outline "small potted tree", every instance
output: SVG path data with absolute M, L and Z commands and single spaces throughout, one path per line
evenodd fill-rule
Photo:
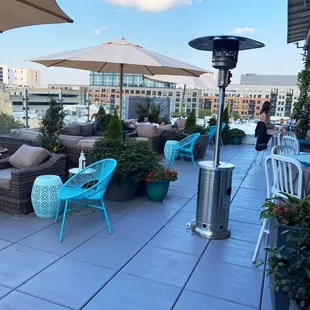
M 38 146 L 42 147 L 50 151 L 55 153 L 60 152 L 61 146 L 62 146 L 62 142 L 59 136 L 63 128 L 63 123 L 65 115 L 63 111 L 63 105 L 55 100 L 56 99 L 51 99 L 49 103 L 49 107 L 40 122 L 40 134 L 37 139 Z
M 170 182 L 173 182 L 177 180 L 177 173 L 175 170 L 171 170 L 161 165 L 157 165 L 152 171 L 148 173 L 145 179 L 146 183 L 146 193 L 150 201 L 158 202 L 162 202 L 165 198 L 168 192 L 169 188 Z
M 94 129 L 95 135 L 98 136 L 103 136 L 105 131 L 106 131 L 109 123 L 112 116 L 111 114 L 106 114 L 104 107 L 101 105 L 98 111 L 95 116 Z
M 286 230 L 283 234 L 287 241 L 288 245 L 283 245 L 279 247 L 274 246 L 265 248 L 268 254 L 268 258 L 267 262 L 269 266 L 267 273 L 268 276 L 274 275 L 275 280 L 271 287 L 278 292 L 283 292 L 290 300 L 290 306 L 288 301 L 285 305 L 275 306 L 274 310 L 310 310 L 310 236 L 308 232 L 304 231 L 292 231 Z
M 269 248 L 266 249 L 272 255 L 278 251 L 279 257 L 286 257 L 291 256 L 292 248 L 296 250 L 296 240 L 291 236 L 297 233 L 310 237 L 310 198 L 309 196 L 303 199 L 299 199 L 295 197 L 283 193 L 283 196 L 275 197 L 271 199 L 267 199 L 263 207 L 264 209 L 261 213 L 261 218 L 265 218 L 269 219 L 269 228 L 270 232 L 269 243 Z M 273 309 L 280 310 L 289 310 L 289 295 L 283 292 L 286 290 L 280 290 L 278 286 L 279 282 L 279 279 L 285 276 L 284 269 L 278 268 L 282 266 L 275 267 L 272 260 L 267 261 L 271 267 L 271 271 L 278 271 L 269 273 L 271 286 L 271 296 L 273 305 Z M 310 251 L 310 242 L 304 246 L 306 246 L 305 250 Z
M 242 142 L 243 137 L 245 136 L 245 132 L 243 130 L 236 128 L 234 128 L 229 130 L 229 134 L 231 138 L 231 143 L 234 145 L 240 145 Z

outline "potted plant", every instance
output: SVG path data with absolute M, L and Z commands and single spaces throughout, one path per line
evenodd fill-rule
M 299 199 L 295 197 L 283 193 L 284 198 L 281 196 L 267 199 L 263 207 L 264 209 L 261 213 L 261 218 L 265 218 L 269 219 L 269 227 L 270 233 L 269 242 L 269 246 L 281 249 L 281 255 L 284 256 L 290 255 L 291 249 L 294 245 L 294 241 L 291 237 L 293 233 L 304 233 L 310 235 L 310 198 L 309 196 L 303 199 Z M 277 279 L 282 271 L 281 270 L 277 273 L 270 273 L 271 293 L 273 308 L 279 310 L 289 310 L 289 300 L 288 295 L 277 289 L 278 290 L 272 289 L 277 282 Z M 310 251 L 310 246 L 307 244 L 307 250 Z
M 59 153 L 62 146 L 62 142 L 59 136 L 63 128 L 63 123 L 65 115 L 63 111 L 63 107 L 62 103 L 57 102 L 55 99 L 51 99 L 49 103 L 49 107 L 40 122 L 40 134 L 37 139 L 38 146 L 46 149 L 52 152 Z
M 116 139 L 123 140 L 123 129 L 121 121 L 119 119 L 117 114 L 113 115 L 112 115 L 108 124 L 107 129 L 105 134 L 105 138 L 108 139 Z
M 267 271 L 267 275 L 274 275 L 275 280 L 271 287 L 278 292 L 283 292 L 291 300 L 285 306 L 280 304 L 280 307 L 275 307 L 276 310 L 283 310 L 287 309 L 292 310 L 310 310 L 310 234 L 306 231 L 292 231 L 286 230 L 283 234 L 289 244 L 290 245 L 282 245 L 280 248 L 275 246 L 267 247 L 266 250 L 268 254 L 268 258 L 267 262 L 270 268 Z
M 98 111 L 95 116 L 94 129 L 96 137 L 97 136 L 103 136 L 105 131 L 106 131 L 109 123 L 112 116 L 111 114 L 106 114 L 104 107 L 101 105 Z
M 230 129 L 229 132 L 231 139 L 231 143 L 234 145 L 240 145 L 242 142 L 243 137 L 245 136 L 245 132 L 243 130 L 236 128 L 232 128 L 234 129 Z
M 161 165 L 157 165 L 152 171 L 148 173 L 145 179 L 146 185 L 146 193 L 150 201 L 158 202 L 162 202 L 165 198 L 168 192 L 169 188 L 170 182 L 173 182 L 177 180 L 177 173 L 175 170 L 171 170 Z
M 10 131 L 13 129 L 18 129 L 23 128 L 23 124 L 18 120 L 14 119 L 14 117 L 2 111 L 0 113 L 0 125 L 1 123 L 0 130 L 0 134 L 2 135 L 6 134 L 10 134 Z
M 136 194 L 138 185 L 140 185 L 149 171 L 152 171 L 159 161 L 159 157 L 152 149 L 148 141 L 137 141 L 134 139 L 130 139 L 123 141 L 119 139 L 108 139 L 104 137 L 95 143 L 91 153 L 93 162 L 107 158 L 114 158 L 118 163 L 112 180 L 105 195 L 106 200 L 120 201 L 129 200 L 134 198 Z

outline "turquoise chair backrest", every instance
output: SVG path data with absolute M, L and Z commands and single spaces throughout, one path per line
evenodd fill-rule
M 93 165 L 88 166 L 69 179 L 62 187 L 60 190 L 61 193 L 62 188 L 70 188 L 70 196 L 68 199 L 72 198 L 79 199 L 86 199 L 99 194 L 102 198 L 112 178 L 117 165 L 116 160 L 112 159 L 104 159 L 92 164 Z M 81 192 L 81 189 L 85 189 L 85 190 Z M 76 192 L 73 190 L 76 189 Z
M 197 142 L 200 136 L 200 133 L 197 133 L 190 135 L 183 139 L 184 140 L 179 141 L 179 143 L 174 146 L 174 149 L 177 150 L 183 148 L 185 148 L 191 151 L 192 150 L 194 149 L 195 145 Z
M 210 139 L 211 139 L 215 136 L 216 132 L 216 128 L 217 126 L 215 125 L 213 126 L 209 126 L 208 129 L 208 134 Z M 226 127 L 226 123 L 222 123 L 222 130 Z

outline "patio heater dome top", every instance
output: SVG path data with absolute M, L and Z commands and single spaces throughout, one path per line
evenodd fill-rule
M 209 51 L 213 51 L 214 46 L 213 45 L 214 41 L 220 41 L 218 40 L 224 41 L 228 40 L 229 41 L 239 41 L 239 50 L 246 50 L 258 48 L 261 48 L 265 46 L 263 43 L 244 37 L 239 36 L 227 35 L 218 35 L 216 36 L 209 36 L 201 37 L 191 40 L 189 43 L 190 46 L 198 50 Z

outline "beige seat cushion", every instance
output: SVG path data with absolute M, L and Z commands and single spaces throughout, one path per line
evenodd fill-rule
M 23 129 L 21 131 L 20 130 L 19 139 L 23 140 L 32 141 L 37 141 L 37 139 L 40 134 L 40 132 L 33 130 L 27 129 Z
M 34 147 L 23 144 L 9 159 L 9 161 L 12 166 L 16 168 L 26 168 L 35 167 L 40 165 L 43 163 L 49 158 L 50 154 L 46 149 L 39 147 Z
M 139 124 L 137 127 L 137 133 L 138 137 L 148 138 L 152 138 L 157 135 L 157 127 L 156 125 L 148 124 Z
M 71 136 L 65 135 L 61 135 L 59 136 L 62 141 L 62 144 L 64 147 L 75 148 L 80 140 L 84 138 L 85 137 L 79 136 Z
M 77 144 L 77 146 L 83 149 L 91 149 L 95 143 L 97 141 L 101 139 L 103 137 L 99 136 L 90 136 L 92 137 L 87 137 L 80 140 L 79 141 Z
M 10 190 L 11 188 L 11 172 L 14 171 L 19 170 L 15 168 L 7 168 L 9 169 L 4 169 L 0 170 L 0 187 L 1 189 Z
M 88 123 L 86 124 L 81 124 L 80 127 L 80 135 L 83 136 L 88 137 L 93 135 L 93 125 L 92 123 Z
M 79 136 L 81 131 L 81 127 L 80 124 L 71 124 L 66 126 L 65 126 L 63 130 L 63 135 L 75 136 Z
M 158 130 L 171 131 L 172 131 L 172 127 L 171 124 L 168 124 L 164 126 L 160 126 L 159 125 Z

